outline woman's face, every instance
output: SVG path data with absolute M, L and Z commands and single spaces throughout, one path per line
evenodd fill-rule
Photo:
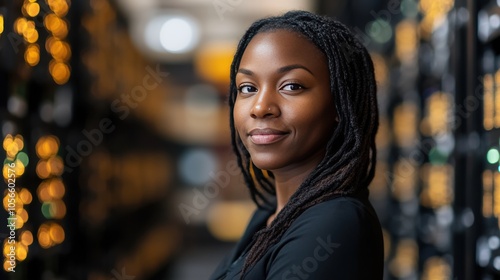
M 335 127 L 335 109 L 333 97 L 330 91 L 329 72 L 326 62 L 326 56 L 312 43 L 297 33 L 286 30 L 279 30 L 256 34 L 248 45 L 242 57 L 236 77 L 236 84 L 238 91 L 233 113 L 236 129 L 243 143 L 249 152 L 253 162 L 258 168 L 272 171 L 287 170 L 303 167 L 314 168 L 324 156 L 327 143 Z

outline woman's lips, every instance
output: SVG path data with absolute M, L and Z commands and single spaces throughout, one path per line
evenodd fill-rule
M 254 129 L 249 132 L 249 135 L 252 142 L 257 145 L 262 145 L 271 144 L 277 142 L 286 137 L 288 133 L 279 130 L 268 128 L 260 129 L 259 127 L 258 129 Z

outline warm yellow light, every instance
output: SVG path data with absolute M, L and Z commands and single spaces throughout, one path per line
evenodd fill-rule
M 68 43 L 60 40 L 50 40 L 52 41 L 48 44 L 49 46 L 48 51 L 53 57 L 56 61 L 62 61 L 64 62 L 69 60 L 71 56 L 71 51 L 70 47 Z
M 4 30 L 4 19 L 3 15 L 0 14 L 0 34 L 2 34 Z
M 4 243 L 3 250 L 3 254 L 5 257 L 8 253 L 9 255 L 10 250 L 10 246 L 5 242 Z M 5 241 L 7 240 L 6 238 Z
M 428 258 L 425 262 L 421 280 L 440 280 L 451 279 L 452 273 L 450 264 L 446 260 L 441 257 L 435 256 Z
M 38 64 L 40 59 L 40 55 L 39 48 L 37 44 L 31 44 L 26 48 L 24 57 L 27 64 L 31 66 L 34 66 Z
M 34 26 L 34 22 L 32 28 L 30 22 L 28 22 L 28 28 L 24 31 L 23 36 L 25 41 L 29 43 L 34 43 L 38 40 L 39 36 L 38 32 Z
M 54 156 L 50 158 L 49 158 L 47 162 L 47 169 L 50 175 L 53 175 L 58 176 L 62 174 L 64 170 L 64 164 L 62 158 L 58 156 Z
M 395 249 L 394 257 L 390 262 L 388 267 L 390 272 L 397 278 L 407 278 L 415 272 L 417 264 L 418 256 L 418 246 L 414 240 L 410 239 L 401 239 Z
M 218 202 L 209 210 L 207 223 L 210 233 L 219 240 L 230 241 L 234 241 L 240 238 L 251 215 L 255 208 L 253 204 L 249 202 Z
M 8 207 L 10 197 L 9 197 L 7 193 L 3 198 L 3 206 L 6 211 L 8 211 L 9 205 Z
M 65 192 L 65 187 L 61 179 L 57 178 L 55 178 L 50 181 L 48 185 L 48 192 L 51 198 L 56 199 L 60 199 L 64 196 Z
M 33 235 L 30 230 L 26 230 L 22 232 L 20 236 L 20 242 L 26 246 L 28 246 L 32 244 L 33 242 Z
M 24 141 L 22 135 L 17 135 L 13 138 L 9 133 L 4 139 L 3 143 L 3 147 L 5 150 L 9 159 L 14 159 L 18 152 L 22 150 L 24 147 Z
M 3 265 L 3 269 L 6 271 L 11 271 L 8 269 L 12 269 L 12 265 L 10 263 L 8 259 L 5 259 Z
M 24 7 L 27 14 L 28 15 L 31 17 L 35 17 L 39 14 L 40 10 L 40 7 L 38 3 L 34 2 L 35 3 L 26 3 Z
M 19 197 L 24 204 L 30 204 L 32 201 L 32 196 L 31 192 L 27 189 L 23 187 L 19 193 Z
M 20 261 L 24 261 L 26 259 L 28 252 L 28 248 L 21 243 L 18 243 L 16 247 L 16 259 Z
M 420 22 L 420 28 L 422 37 L 428 39 L 434 30 L 443 23 L 447 13 L 453 8 L 454 4 L 454 0 L 444 0 L 440 1 L 430 0 L 420 0 L 420 9 L 423 15 L 423 18 Z
M 19 209 L 22 209 L 24 205 L 22 201 L 19 198 L 19 194 L 16 192 L 14 192 L 14 195 L 16 195 L 12 198 L 9 194 L 11 193 L 6 191 L 4 196 L 3 199 L 3 206 L 6 211 L 13 208 L 15 211 L 19 211 Z M 10 203 L 9 204 L 9 200 L 11 200 Z M 12 199 L 13 199 L 15 200 L 13 202 Z
M 51 200 L 52 198 L 49 192 L 48 188 L 48 184 L 46 181 L 42 181 L 37 189 L 37 195 L 40 201 L 42 202 L 46 202 Z
M 370 53 L 373 62 L 375 74 L 375 77 L 377 84 L 382 86 L 386 85 L 389 81 L 389 72 L 385 58 L 381 55 L 377 53 Z
M 11 159 L 15 158 L 15 157 L 20 150 L 19 144 L 13 141 L 12 141 L 8 147 L 7 148 L 6 153 L 8 158 Z
M 494 90 L 493 74 L 485 74 L 483 80 L 484 87 L 483 110 L 483 125 L 486 130 L 490 130 L 494 127 L 495 108 L 494 104 L 496 105 L 494 101 L 494 93 L 496 93 Z
M 54 14 L 47 14 L 44 18 L 44 25 L 48 31 L 52 31 L 51 32 L 59 27 L 61 20 L 61 19 Z
M 67 1 L 65 0 L 48 0 L 47 2 L 50 8 L 57 16 L 62 17 L 66 15 L 69 9 L 69 5 Z
M 403 62 L 409 62 L 413 61 L 416 56 L 417 47 L 419 38 L 418 37 L 418 32 L 416 23 L 410 20 L 404 20 L 397 25 L 396 29 L 395 44 L 396 50 L 396 54 L 399 60 Z
M 398 146 L 403 147 L 411 147 L 414 143 L 417 136 L 417 132 L 416 128 L 418 120 L 418 115 L 419 111 L 417 105 L 413 103 L 405 102 L 397 106 L 394 110 L 394 118 L 393 122 L 394 132 L 394 137 Z
M 49 233 L 50 238 L 55 244 L 59 244 L 63 242 L 65 238 L 65 234 L 64 229 L 58 224 L 54 223 L 50 226 Z
M 50 173 L 47 165 L 47 161 L 43 160 L 41 160 L 37 163 L 36 170 L 37 176 L 42 179 L 45 179 L 49 177 L 50 175 Z
M 495 101 L 494 106 L 494 124 L 495 128 L 499 128 L 500 126 L 500 79 L 500 70 L 498 70 L 495 74 L 495 78 L 494 76 L 495 81 L 496 89 L 495 87 L 494 97 Z
M 12 170 L 13 170 L 8 164 L 4 164 L 2 169 L 3 177 L 4 179 L 8 179 L 12 173 L 11 169 Z
M 14 30 L 20 35 L 22 35 L 28 27 L 27 20 L 26 18 L 20 17 L 19 19 L 18 17 L 14 23 Z
M 49 234 L 49 226 L 46 224 L 42 224 L 39 228 L 38 232 L 37 237 L 39 243 L 42 248 L 46 249 L 52 246 L 53 246 L 53 242 Z
M 420 3 L 420 8 L 423 13 L 426 14 L 430 13 L 443 14 L 447 13 L 454 5 L 454 0 L 443 0 L 439 1 L 431 0 L 421 0 Z
M 23 227 L 25 222 L 27 222 L 19 215 L 14 216 L 16 217 L 16 229 L 19 229 Z
M 24 141 L 23 136 L 18 134 L 18 135 L 15 136 L 14 141 L 18 146 L 20 151 L 21 150 L 24 148 Z
M 44 20 L 44 24 L 47 30 L 51 32 L 54 37 L 61 38 L 65 38 L 68 32 L 68 27 L 66 21 L 58 17 L 57 15 L 53 14 L 49 14 L 45 16 Z
M 56 200 L 51 202 L 51 206 L 49 209 L 49 213 L 52 218 L 57 219 L 61 219 L 65 217 L 67 209 L 65 203 L 61 200 Z
M 42 159 L 47 159 L 54 155 L 58 153 L 59 147 L 59 139 L 56 137 L 51 135 L 49 136 L 45 136 L 40 138 L 37 142 L 35 147 L 36 151 L 38 157 Z
M 25 167 L 23 163 L 20 160 L 16 159 L 15 162 L 14 172 L 15 172 L 17 178 L 21 177 L 24 173 L 25 171 Z
M 452 185 L 452 177 L 453 169 L 448 165 L 436 166 L 432 166 L 429 164 L 427 164 L 422 167 L 422 179 L 424 183 L 423 188 L 420 195 L 421 204 L 426 207 L 435 209 L 439 208 L 443 206 L 449 205 L 453 202 L 454 196 Z
M 225 85 L 229 83 L 229 71 L 236 45 L 232 43 L 212 43 L 214 44 L 202 46 L 196 55 L 194 63 L 197 73 L 203 78 L 216 84 Z
M 435 92 L 427 99 L 426 106 L 426 111 L 425 116 L 422 121 L 420 127 L 422 134 L 429 136 L 435 135 L 446 132 L 450 130 L 451 103 L 452 103 L 451 95 L 445 92 Z
M 70 74 L 70 70 L 69 65 L 63 62 L 58 62 L 54 60 L 51 60 L 49 64 L 49 71 L 52 76 L 54 81 L 58 84 L 60 85 L 64 84 L 69 80 Z
M 6 151 L 8 151 L 10 145 L 14 140 L 13 136 L 11 134 L 7 134 L 3 141 L 3 149 Z
M 24 222 L 25 224 L 28 221 L 29 217 L 28 212 L 23 208 L 22 208 L 18 210 L 17 213 L 21 218 Z

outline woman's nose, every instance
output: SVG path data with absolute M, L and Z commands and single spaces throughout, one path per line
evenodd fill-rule
M 281 114 L 279 107 L 278 100 L 276 100 L 276 93 L 268 90 L 262 90 L 257 93 L 255 101 L 253 105 L 250 113 L 252 118 L 268 118 L 277 117 Z

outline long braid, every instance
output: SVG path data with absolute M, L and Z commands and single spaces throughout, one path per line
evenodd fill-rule
M 344 25 L 332 19 L 301 11 L 291 11 L 279 17 L 271 17 L 257 21 L 250 27 L 240 41 L 231 66 L 230 79 L 230 93 L 229 97 L 231 138 L 233 148 L 254 202 L 260 207 L 272 207 L 269 198 L 275 195 L 272 175 L 254 166 L 249 153 L 244 146 L 235 129 L 233 114 L 237 93 L 235 78 L 244 50 L 255 35 L 259 33 L 282 29 L 293 31 L 303 35 L 312 42 L 326 55 L 330 78 L 330 90 L 334 97 L 337 115 L 339 119 L 337 126 L 327 144 L 325 157 L 299 187 L 268 228 L 260 230 L 254 237 L 254 244 L 251 248 L 245 261 L 242 276 L 259 260 L 269 247 L 278 242 L 284 233 L 301 213 L 312 206 L 338 196 L 349 195 L 366 188 L 373 178 L 376 160 L 375 136 L 378 126 L 378 113 L 373 65 L 369 53 Z

